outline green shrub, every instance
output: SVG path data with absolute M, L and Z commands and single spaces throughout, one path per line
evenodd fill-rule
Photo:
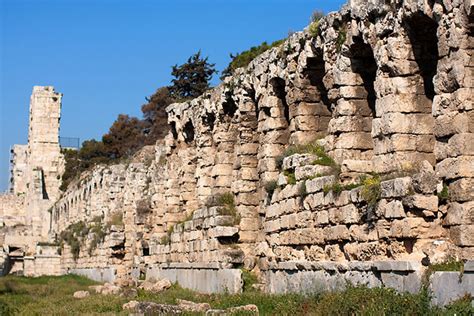
M 248 66 L 252 60 L 266 51 L 274 47 L 280 46 L 284 41 L 284 39 L 268 44 L 267 42 L 264 42 L 258 46 L 251 47 L 250 49 L 242 52 L 235 55 L 231 54 L 230 56 L 232 60 L 227 67 L 222 73 L 221 79 L 222 79 L 233 74 L 236 69 Z
M 319 31 L 319 24 L 320 20 L 324 17 L 324 13 L 321 11 L 316 10 L 316 11 L 313 12 L 311 18 L 311 22 L 309 26 L 309 33 L 312 37 L 316 37 L 318 35 Z
M 299 196 L 303 199 L 308 195 L 307 190 L 306 181 L 302 181 L 298 189 Z
M 347 32 L 345 28 L 343 27 L 344 28 L 340 28 L 338 32 L 338 36 L 336 40 L 336 48 L 337 52 L 340 52 L 346 40 L 347 34 Z
M 270 198 L 272 197 L 274 192 L 278 187 L 277 181 L 273 180 L 271 181 L 266 182 L 264 186 L 265 190 Z
M 441 202 L 445 202 L 449 200 L 449 189 L 447 185 L 445 183 L 443 186 L 443 189 L 437 194 L 440 201 Z
M 288 184 L 293 185 L 295 185 L 297 182 L 296 178 L 295 173 L 294 171 L 285 170 L 284 173 L 285 177 L 286 176 Z
M 238 214 L 236 209 L 234 195 L 229 192 L 225 192 L 227 193 L 218 194 L 214 196 L 209 198 L 206 204 L 207 207 L 211 207 L 220 206 L 217 210 L 219 215 L 228 216 L 232 216 L 234 220 L 234 225 L 238 225 L 241 219 L 239 214 Z

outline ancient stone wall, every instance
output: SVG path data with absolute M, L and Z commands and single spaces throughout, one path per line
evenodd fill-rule
M 62 260 L 65 269 L 87 271 L 112 265 L 118 277 L 197 275 L 195 281 L 207 279 L 220 283 L 215 271 L 230 270 L 228 284 L 241 284 L 240 277 L 234 270 L 244 267 L 258 273 L 265 289 L 270 292 L 311 291 L 314 284 L 327 284 L 333 289 L 347 280 L 372 286 L 386 285 L 402 290 L 416 291 L 420 287 L 421 275 L 426 266 L 449 259 L 473 259 L 474 115 L 472 100 L 473 43 L 472 38 L 472 5 L 470 1 L 352 1 L 339 12 L 330 14 L 319 22 L 316 35 L 308 30 L 291 35 L 283 44 L 264 53 L 220 85 L 194 100 L 167 107 L 170 133 L 153 147 L 147 147 L 128 162 L 113 166 L 97 167 L 72 184 L 52 209 L 52 231 L 57 237 L 81 220 L 91 227 L 83 237 L 77 259 L 67 244 L 63 248 Z M 123 215 L 123 225 L 107 225 L 115 211 Z M 108 236 L 95 240 L 97 221 L 103 225 Z M 212 289 L 222 289 L 222 284 L 212 284 Z

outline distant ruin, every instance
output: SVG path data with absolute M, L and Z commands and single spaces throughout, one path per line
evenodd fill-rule
M 273 293 L 339 289 L 349 282 L 416 292 L 422 287 L 422 274 L 429 265 L 453 259 L 466 261 L 463 276 L 436 274 L 432 278 L 446 278 L 458 285 L 446 293 L 431 283 L 438 304 L 467 293 L 474 295 L 474 177 L 473 42 L 474 8 L 473 1 L 358 1 L 352 0 L 338 12 L 331 13 L 318 22 L 317 35 L 306 30 L 291 35 L 282 45 L 265 52 L 214 89 L 193 100 L 167 107 L 170 133 L 154 146 L 147 146 L 125 163 L 98 166 L 82 174 L 61 195 L 59 191 L 64 164 L 58 143 L 61 96 L 51 87 L 35 87 L 31 99 L 29 145 L 13 147 L 12 194 L 0 196 L 0 209 L 5 267 L 28 275 L 78 273 L 97 280 L 121 282 L 130 278 L 166 278 L 202 292 L 242 291 L 242 268 L 258 274 L 261 289 Z M 46 272 L 40 260 L 51 262 Z

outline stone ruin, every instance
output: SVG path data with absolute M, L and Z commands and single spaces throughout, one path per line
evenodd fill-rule
M 338 12 L 331 13 L 319 21 L 317 32 L 306 30 L 293 34 L 280 46 L 265 52 L 218 86 L 192 101 L 170 105 L 167 109 L 170 133 L 154 146 L 145 147 L 126 163 L 97 167 L 84 173 L 61 195 L 58 190 L 63 161 L 57 143 L 58 114 L 49 118 L 55 125 L 31 122 L 28 147 L 15 147 L 14 195 L 1 196 L 4 227 L 4 249 L 24 250 L 24 274 L 43 274 L 38 260 L 54 260 L 56 274 L 79 273 L 100 281 L 118 281 L 133 278 L 166 278 L 183 286 L 204 292 L 240 292 L 242 288 L 242 267 L 258 275 L 261 289 L 273 293 L 339 289 L 348 283 L 393 287 L 401 291 L 417 292 L 421 287 L 423 273 L 430 265 L 453 259 L 466 261 L 463 275 L 435 273 L 430 280 L 436 303 L 445 304 L 451 296 L 473 295 L 474 223 L 474 165 L 473 56 L 474 2 L 470 0 L 352 0 Z M 51 246 L 38 241 L 57 242 L 65 232 L 73 232 L 75 227 L 89 227 L 85 235 L 76 236 L 77 245 L 63 242 L 57 255 L 51 254 Z M 35 95 L 54 95 L 47 105 L 55 110 L 61 98 L 49 88 L 36 87 L 32 99 L 32 108 L 40 110 Z M 456 285 L 447 293 L 438 288 L 447 282 Z M 34 141 L 46 135 L 51 136 L 50 142 Z

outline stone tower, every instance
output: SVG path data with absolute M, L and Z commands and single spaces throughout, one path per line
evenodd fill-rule
M 47 236 L 50 219 L 50 214 L 48 210 L 59 197 L 59 187 L 61 183 L 61 176 L 64 170 L 64 160 L 60 150 L 59 139 L 60 115 L 62 94 L 55 92 L 54 87 L 50 86 L 34 86 L 30 101 L 29 128 L 26 163 L 27 169 L 25 173 L 26 183 L 26 221 L 33 226 L 34 233 L 43 236 Z

